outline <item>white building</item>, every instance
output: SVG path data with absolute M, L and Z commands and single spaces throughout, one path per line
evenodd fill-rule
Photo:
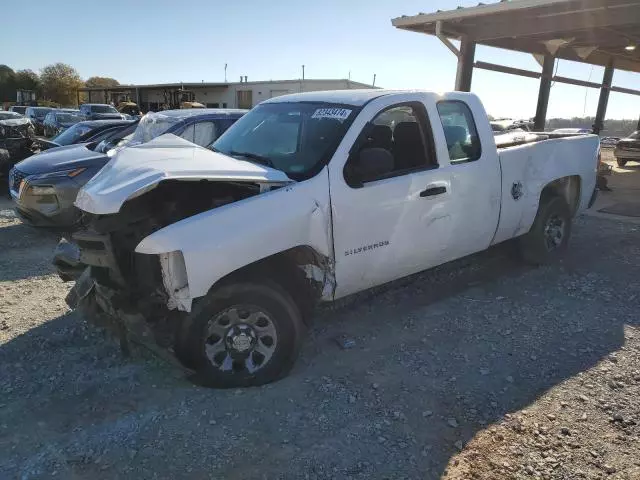
M 84 102 L 89 103 L 118 103 L 126 99 L 137 103 L 144 112 L 151 110 L 155 111 L 161 108 L 178 108 L 181 101 L 195 101 L 201 103 L 210 108 L 251 108 L 262 101 L 277 96 L 293 93 L 312 91 L 378 88 L 374 86 L 345 79 L 301 79 L 295 80 L 258 81 L 253 82 L 247 81 L 224 83 L 182 83 L 139 85 L 122 85 L 108 89 L 98 88 L 83 88 L 78 91 L 78 98 L 83 91 L 85 95 Z

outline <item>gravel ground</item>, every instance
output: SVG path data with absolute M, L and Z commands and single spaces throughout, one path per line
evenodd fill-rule
M 494 249 L 352 298 L 320 312 L 298 363 L 289 378 L 260 388 L 219 391 L 192 386 L 180 372 L 140 350 L 130 359 L 122 358 L 116 345 L 66 309 L 63 299 L 69 287 L 54 276 L 48 262 L 57 237 L 20 225 L 4 200 L 0 201 L 0 393 L 0 478 L 49 478 L 134 479 L 169 478 L 316 479 L 332 478 L 455 479 L 640 479 L 640 361 L 639 300 L 640 226 L 586 217 L 577 220 L 570 252 L 561 264 L 533 270 L 512 260 L 507 248 Z M 356 343 L 345 350 L 335 340 L 342 336 Z

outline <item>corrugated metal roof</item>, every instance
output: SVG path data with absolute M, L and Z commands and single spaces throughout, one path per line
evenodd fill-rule
M 478 44 L 541 55 L 550 54 L 559 58 L 599 65 L 607 65 L 612 58 L 617 69 L 640 72 L 640 0 L 505 0 L 496 3 L 482 4 L 472 7 L 459 7 L 453 10 L 399 17 L 392 20 L 394 27 L 435 36 L 437 25 L 441 34 L 449 39 L 467 37 Z M 627 50 L 626 47 L 636 45 L 635 50 Z

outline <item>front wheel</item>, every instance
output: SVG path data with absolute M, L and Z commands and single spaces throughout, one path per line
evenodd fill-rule
M 265 283 L 239 283 L 222 287 L 211 292 L 198 304 L 183 326 L 181 334 L 177 336 L 175 351 L 182 363 L 196 371 L 194 382 L 207 386 L 221 388 L 253 386 L 272 382 L 285 376 L 294 364 L 301 346 L 305 328 L 299 309 L 288 293 L 277 284 Z
M 569 207 L 564 198 L 557 196 L 543 196 L 540 203 L 536 217 L 530 231 L 519 239 L 519 249 L 522 257 L 528 264 L 539 265 L 548 263 L 559 257 L 567 247 L 569 238 L 571 234 L 571 215 Z

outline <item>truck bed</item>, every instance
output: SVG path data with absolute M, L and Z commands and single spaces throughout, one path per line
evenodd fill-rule
M 594 188 L 598 163 L 599 139 L 596 135 L 531 133 L 518 133 L 520 139 L 500 143 L 496 140 L 502 176 L 501 196 L 502 200 L 499 224 L 494 239 L 493 244 L 513 238 L 528 232 L 536 215 L 540 193 L 546 185 L 557 179 L 563 179 L 564 189 L 578 188 L 576 202 L 570 206 L 574 215 L 587 208 Z
M 511 147 L 531 143 L 535 143 L 551 139 L 586 136 L 585 134 L 565 133 L 539 132 L 522 132 L 505 133 L 495 136 L 496 147 L 499 149 Z

